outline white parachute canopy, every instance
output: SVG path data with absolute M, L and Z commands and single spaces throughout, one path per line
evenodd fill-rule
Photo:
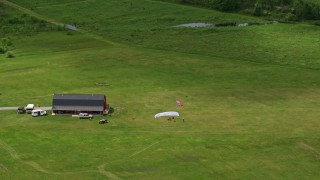
M 178 112 L 170 111 L 169 112 L 165 112 L 159 113 L 154 116 L 156 118 L 166 116 L 171 116 L 169 117 L 175 116 L 179 116 L 179 113 Z

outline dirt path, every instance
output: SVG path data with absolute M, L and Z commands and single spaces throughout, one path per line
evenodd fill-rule
M 19 108 L 17 107 L 0 107 L 0 111 L 5 110 L 16 110 Z M 50 106 L 45 106 L 43 107 L 39 107 L 39 109 L 46 110 L 50 110 L 53 108 Z M 36 107 L 35 109 L 37 109 Z
M 17 110 L 18 107 L 0 107 L 0 111 L 3 110 Z
M 65 23 L 60 22 L 56 20 L 39 14 L 33 11 L 28 9 L 6 0 L 0 0 L 0 2 L 6 5 L 18 10 L 22 12 L 38 19 L 43 20 L 50 23 L 58 26 L 65 25 Z M 119 44 L 113 42 L 105 39 L 101 37 L 91 33 L 82 29 L 76 28 L 75 31 L 77 31 L 85 35 L 95 39 L 109 44 L 113 46 L 119 46 Z

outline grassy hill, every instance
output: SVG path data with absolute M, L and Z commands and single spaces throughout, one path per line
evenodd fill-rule
M 51 104 L 52 93 L 105 93 L 111 106 L 115 110 L 112 117 L 105 117 L 112 122 L 106 125 L 98 125 L 99 116 L 90 122 L 65 116 L 51 116 L 34 118 L 28 115 L 19 115 L 14 111 L 0 111 L 0 179 L 199 179 L 318 179 L 319 157 L 319 102 L 320 82 L 318 50 L 320 40 L 318 35 L 319 27 L 300 24 L 271 24 L 267 21 L 251 17 L 147 0 L 132 1 L 118 0 L 60 1 L 50 2 L 42 0 L 33 1 L 13 0 L 18 4 L 57 22 L 76 25 L 80 31 L 58 31 L 54 28 L 26 36 L 7 33 L 13 40 L 15 58 L 10 59 L 0 56 L 0 106 L 17 106 L 33 103 L 43 106 Z M 216 24 L 241 23 L 257 23 L 262 25 L 243 27 L 178 28 L 173 26 L 193 22 L 203 22 Z M 170 110 L 178 111 L 182 116 L 174 122 L 164 118 L 154 119 L 153 114 Z M 6 6 L 9 17 L 22 14 Z M 180 99 L 184 104 L 183 108 L 176 106 L 175 99 Z M 96 82 L 107 82 L 111 86 L 96 86 Z

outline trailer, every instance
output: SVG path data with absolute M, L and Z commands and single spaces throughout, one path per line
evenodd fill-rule
M 37 110 L 32 110 L 31 116 L 32 115 L 33 117 L 42 116 L 46 116 L 47 114 L 48 113 L 44 110 L 40 109 L 35 109 Z

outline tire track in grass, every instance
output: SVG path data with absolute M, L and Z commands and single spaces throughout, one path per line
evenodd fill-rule
M 2 3 L 13 8 L 22 12 L 38 19 L 43 20 L 47 22 L 58 26 L 65 25 L 67 25 L 56 20 L 45 16 L 37 13 L 33 11 L 23 7 L 19 5 L 6 0 L 0 0 L 0 3 Z M 115 43 L 109 40 L 107 40 L 101 37 L 91 33 L 82 29 L 76 28 L 74 30 L 83 34 L 87 36 L 95 39 L 109 44 L 113 46 L 119 46 L 119 44 L 117 43 Z
M 1 147 L 9 153 L 14 160 L 20 160 L 20 159 L 17 153 L 13 148 L 2 141 L 0 139 L 0 147 Z
M 21 159 L 15 149 L 10 146 L 4 142 L 0 140 L 0 148 L 2 148 L 6 150 L 11 156 L 14 160 L 20 161 L 22 163 L 30 166 L 36 170 L 43 173 L 50 174 L 62 175 L 63 174 L 73 174 L 80 173 L 93 172 L 97 172 L 109 178 L 109 179 L 113 179 L 117 180 L 121 179 L 121 178 L 110 172 L 105 170 L 105 165 L 108 163 L 103 164 L 98 167 L 98 171 L 94 170 L 81 171 L 73 172 L 51 172 L 47 170 L 37 163 L 32 161 L 25 161 Z M 135 152 L 129 156 L 129 158 L 133 157 L 145 151 L 155 145 L 161 142 L 162 141 L 157 141 Z
M 130 158 L 135 156 L 150 148 L 155 145 L 161 142 L 162 141 L 159 141 L 155 142 L 149 145 L 138 151 L 137 151 L 130 155 Z M 211 170 L 202 164 L 203 163 L 193 162 L 197 165 L 195 166 L 202 166 L 203 169 L 208 172 L 208 173 L 213 175 Z
M 316 158 L 316 160 L 320 160 L 320 153 L 315 149 L 311 146 L 305 143 L 301 142 L 297 144 L 299 145 L 298 146 L 304 150 L 308 152 Z
M 105 170 L 105 165 L 107 164 L 103 164 L 98 167 L 99 171 L 99 173 L 104 175 L 110 179 L 113 180 L 120 180 L 121 178 L 112 173 Z
M 120 180 L 121 178 L 111 172 L 105 170 L 105 167 L 107 163 L 103 164 L 98 167 L 98 170 L 88 170 L 84 171 L 68 172 L 53 172 L 49 171 L 41 166 L 41 165 L 35 162 L 31 161 L 25 161 L 21 159 L 15 149 L 10 146 L 4 142 L 0 140 L 0 148 L 2 148 L 8 152 L 13 159 L 18 161 L 29 166 L 38 171 L 42 173 L 48 174 L 61 175 L 69 174 L 88 173 L 92 173 L 97 172 L 105 176 L 110 179 L 115 180 Z M 162 141 L 157 141 L 135 152 L 129 156 L 129 158 L 133 157 L 143 152 L 157 144 L 161 142 Z M 0 165 L 0 170 L 1 168 L 7 170 L 8 170 L 6 167 L 1 164 Z
M 10 146 L 2 141 L 0 139 L 0 147 L 1 147 L 8 152 L 13 159 L 21 162 L 24 164 L 26 164 L 32 167 L 36 170 L 44 173 L 51 174 L 57 174 L 55 173 L 51 173 L 43 168 L 38 164 L 35 162 L 29 161 L 25 161 L 21 159 L 15 149 Z
M 114 174 L 105 170 L 105 166 L 109 163 L 104 163 L 106 164 L 103 164 L 98 167 L 99 171 L 99 173 L 103 174 L 110 179 L 117 180 L 122 179 L 120 178 Z M 139 154 L 155 145 L 161 142 L 162 141 L 159 141 L 155 142 L 135 152 L 128 157 L 131 158 Z M 118 162 L 126 159 L 122 159 L 118 160 L 110 163 Z
M 9 171 L 7 168 L 7 167 L 0 163 L 0 172 L 1 170 L 4 171 Z
M 159 143 L 160 143 L 160 141 L 156 141 L 158 142 L 155 142 L 149 145 L 138 151 L 137 151 L 130 155 L 130 158 L 135 156 L 150 148 L 155 145 Z
M 31 161 L 25 161 L 21 159 L 15 149 L 10 146 L 4 142 L 0 140 L 0 148 L 1 148 L 7 151 L 13 159 L 18 161 L 29 166 L 38 171 L 42 173 L 48 174 L 59 175 L 73 174 L 86 173 L 99 173 L 109 178 L 110 179 L 120 179 L 120 178 L 110 172 L 105 171 L 104 168 L 105 164 L 101 165 L 98 170 L 88 170 L 84 171 L 66 172 L 53 172 L 49 171 L 41 166 L 41 165 L 35 162 Z M 4 170 L 8 171 L 8 170 L 4 165 L 0 164 L 0 169 L 4 169 Z

